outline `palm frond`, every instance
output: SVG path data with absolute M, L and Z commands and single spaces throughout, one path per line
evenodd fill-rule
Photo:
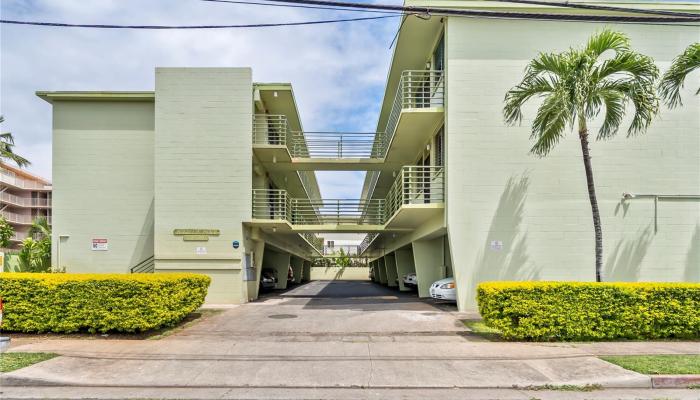
M 593 35 L 589 40 L 585 48 L 585 52 L 591 54 L 595 59 L 607 51 L 621 52 L 630 50 L 630 41 L 626 34 L 616 31 L 605 29 Z
M 45 237 L 51 237 L 51 229 L 48 223 L 47 217 L 37 217 L 33 222 L 28 232 L 30 235 L 39 234 Z
M 659 85 L 659 91 L 661 96 L 669 108 L 674 108 L 682 103 L 680 92 L 684 85 L 685 80 L 688 74 L 700 67 L 700 41 L 692 44 L 680 55 L 674 59 L 670 68 L 664 75 Z M 697 89 L 696 94 L 700 94 L 700 88 Z
M 507 124 L 512 125 L 522 122 L 522 107 L 532 96 L 541 95 L 552 92 L 556 83 L 553 84 L 549 79 L 535 76 L 522 82 L 518 85 L 507 92 L 505 98 L 505 105 L 503 111 L 505 119 Z
M 625 96 L 619 92 L 614 90 L 601 90 L 598 97 L 605 108 L 605 112 L 603 122 L 597 136 L 597 140 L 607 139 L 615 135 L 618 131 L 624 117 L 625 109 L 627 101 Z
M 563 136 L 565 128 L 572 123 L 576 114 L 573 105 L 570 101 L 568 94 L 565 89 L 562 86 L 548 96 L 540 107 L 533 122 L 531 137 L 536 142 L 531 149 L 532 154 L 542 157 L 548 154 L 560 140 Z

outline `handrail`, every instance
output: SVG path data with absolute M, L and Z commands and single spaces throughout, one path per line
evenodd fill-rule
M 253 115 L 253 144 L 280 145 L 284 146 L 291 142 L 289 139 L 290 131 L 286 115 L 258 114 Z
M 286 190 L 253 189 L 252 215 L 253 219 L 284 220 L 294 225 L 322 225 L 326 224 L 345 225 L 382 225 L 387 223 L 403 205 L 438 203 L 444 202 L 444 166 L 404 166 L 389 191 L 385 199 L 322 199 L 290 198 Z
M 51 225 L 52 223 L 52 216 L 46 216 L 40 215 L 34 216 L 30 215 L 20 214 L 5 210 L 1 210 L 0 215 L 6 220 L 11 223 L 29 225 L 33 224 L 36 219 L 41 218 L 46 218 L 48 224 Z
M 130 273 L 155 273 L 155 265 L 154 256 L 150 256 L 137 264 L 130 268 Z
M 441 70 L 406 70 L 402 72 L 389 116 L 384 131 L 383 143 L 376 143 L 375 147 L 381 148 L 382 153 L 386 153 L 393 137 L 402 111 L 406 109 L 419 109 L 439 107 L 444 106 L 444 72 Z
M 32 190 L 51 190 L 51 184 L 46 184 L 18 177 L 10 173 L 3 169 L 4 170 L 0 170 L 0 182 L 14 186 L 23 189 Z
M 48 198 L 40 198 L 24 197 L 5 192 L 0 192 L 0 201 L 23 207 L 51 207 L 51 200 Z
M 380 151 L 374 144 L 378 141 L 383 143 L 383 133 L 364 133 L 342 132 L 292 132 L 293 141 L 291 155 L 297 158 L 381 158 L 383 155 Z

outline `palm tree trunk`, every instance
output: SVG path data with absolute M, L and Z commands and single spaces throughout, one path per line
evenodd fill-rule
M 579 134 L 587 182 L 590 203 L 592 211 L 595 234 L 595 244 L 596 282 L 602 282 L 602 260 L 603 256 L 602 239 L 602 230 L 599 211 L 595 189 L 593 174 L 590 157 L 588 138 L 588 132 L 584 122 L 580 128 Z

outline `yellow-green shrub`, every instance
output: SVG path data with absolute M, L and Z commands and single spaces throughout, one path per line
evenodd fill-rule
M 66 333 L 83 331 L 94 332 L 137 332 L 169 326 L 179 321 L 203 304 L 210 281 L 209 276 L 193 274 L 70 274 L 1 273 L 0 278 L 0 296 L 5 304 L 2 330 L 21 332 L 57 332 Z
M 479 310 L 487 325 L 500 330 L 506 338 L 542 341 L 554 340 L 660 339 L 665 338 L 700 338 L 700 284 L 688 283 L 597 283 L 575 282 L 487 282 L 479 285 L 477 292 Z

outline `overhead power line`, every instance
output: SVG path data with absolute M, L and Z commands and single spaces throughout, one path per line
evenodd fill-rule
M 357 12 L 366 13 L 393 14 L 391 15 L 402 15 L 404 12 L 375 10 L 364 10 L 353 8 L 348 8 L 324 6 L 319 6 L 296 4 L 273 3 L 269 3 L 257 1 L 235 0 L 199 0 L 205 2 L 230 4 L 251 5 L 273 7 L 295 8 L 324 10 Z
M 247 24 L 221 25 L 128 25 L 106 24 L 80 24 L 36 21 L 25 21 L 0 19 L 0 23 L 4 24 L 25 25 L 52 27 L 86 28 L 109 29 L 133 29 L 156 30 L 185 30 L 208 29 L 254 28 L 313 25 L 375 20 L 398 17 L 401 15 L 385 15 L 383 16 L 323 20 L 295 22 L 277 23 Z
M 556 21 L 591 22 L 651 23 L 677 23 L 700 22 L 700 14 L 682 13 L 661 17 L 609 15 L 575 14 L 561 14 L 509 11 L 489 11 L 470 9 L 462 9 L 415 6 L 398 6 L 382 4 L 375 4 L 338 1 L 312 0 L 266 0 L 277 3 L 288 3 L 335 7 L 375 10 L 393 11 L 419 15 L 422 14 L 448 16 L 479 17 L 509 19 L 545 20 Z
M 687 17 L 698 17 L 700 14 L 672 11 L 649 9 L 644 9 L 587 4 L 572 2 L 568 2 L 533 0 L 485 0 L 495 2 L 537 5 L 566 8 L 622 12 L 655 15 Z M 285 1 L 274 3 L 268 2 L 273 0 L 261 0 L 267 2 L 243 0 L 200 0 L 207 2 L 228 3 L 237 4 L 267 6 L 279 7 L 300 8 L 343 11 L 386 13 L 405 13 L 402 11 L 393 11 L 381 9 L 367 8 L 370 5 L 366 3 L 354 3 L 364 7 L 350 8 L 345 5 L 339 6 L 301 4 L 303 1 Z M 430 9 L 438 13 L 445 8 L 431 8 Z M 402 7 L 406 10 L 411 9 L 410 7 Z M 334 1 L 331 3 L 342 4 Z

